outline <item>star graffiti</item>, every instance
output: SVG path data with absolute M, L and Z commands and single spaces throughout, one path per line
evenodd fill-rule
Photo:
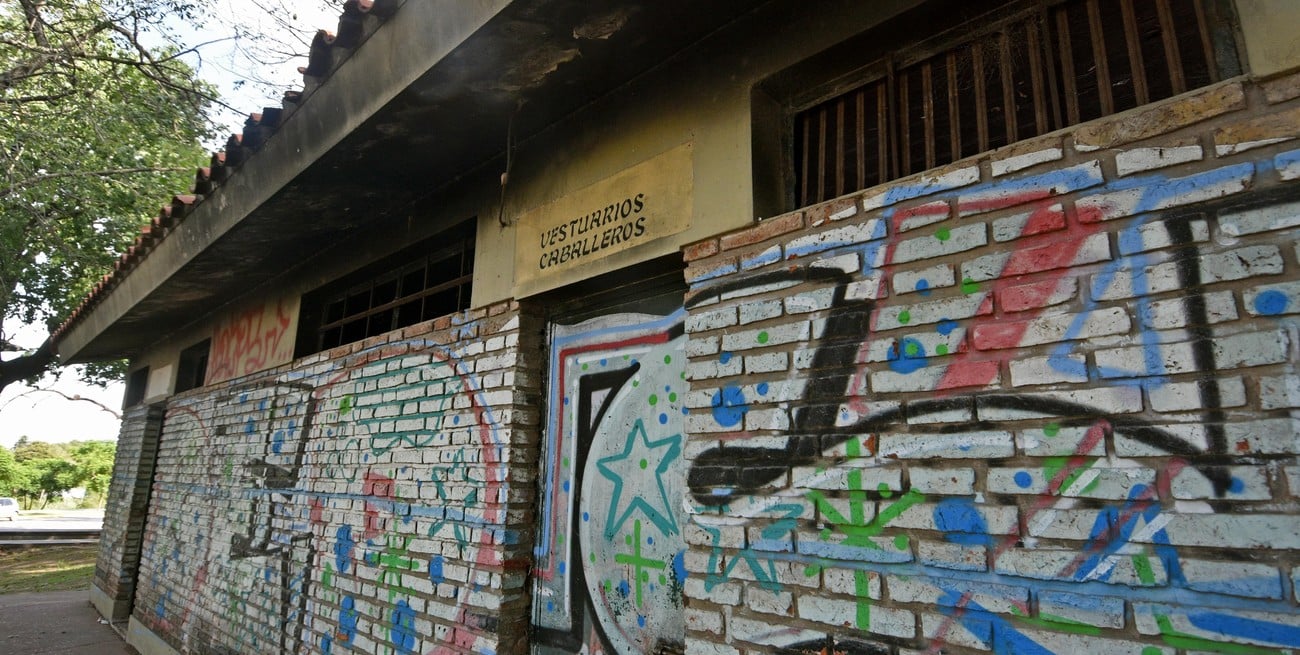
M 673 462 L 680 455 L 682 436 L 677 434 L 655 441 L 649 439 L 642 420 L 637 419 L 628 435 L 622 452 L 597 461 L 597 468 L 601 475 L 613 483 L 608 522 L 605 527 L 605 538 L 612 539 L 636 510 L 640 510 L 647 519 L 667 535 L 676 534 L 678 529 L 663 477 Z M 655 485 L 658 490 L 657 498 L 630 493 L 626 493 L 626 481 L 643 477 L 646 471 L 653 471 Z

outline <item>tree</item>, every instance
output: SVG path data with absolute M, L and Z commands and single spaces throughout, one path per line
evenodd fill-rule
M 102 499 L 106 496 L 112 476 L 115 456 L 116 444 L 110 441 L 88 441 L 86 442 L 75 442 L 70 445 L 71 456 L 77 468 L 76 486 L 85 487 L 88 499 Z
M 27 461 L 20 465 L 25 471 L 16 494 L 23 502 L 24 508 L 30 509 L 39 502 L 39 508 L 44 509 L 51 499 L 77 486 L 78 473 L 76 464 L 64 459 L 50 458 Z
M 0 317 L 56 327 L 136 236 L 139 226 L 154 215 L 170 194 L 185 189 L 204 152 L 199 142 L 209 131 L 203 114 L 215 97 L 211 88 L 198 80 L 184 57 L 192 52 L 174 46 L 148 47 L 150 39 L 165 44 L 174 36 L 167 22 L 191 19 L 199 7 L 188 0 L 0 0 Z M 0 350 L 21 353 L 0 363 L 0 389 L 16 381 L 35 378 L 56 364 L 50 340 L 31 350 L 21 350 L 0 333 Z M 91 369 L 90 377 L 102 380 L 120 376 L 120 367 Z
M 0 448 L 0 496 L 13 496 L 15 488 L 21 485 L 23 472 L 12 453 L 8 449 Z

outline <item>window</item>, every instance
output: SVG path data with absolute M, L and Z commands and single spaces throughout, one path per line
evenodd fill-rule
M 211 339 L 207 339 L 185 349 L 180 353 L 175 391 L 179 393 L 203 386 L 206 379 L 208 359 L 211 347 Z
M 795 111 L 793 125 L 794 200 L 801 207 L 939 166 L 998 147 L 1163 99 L 1237 75 L 1239 69 L 1227 25 L 1215 0 L 1038 0 L 1020 3 L 964 23 L 926 43 L 899 46 L 862 71 L 856 88 Z M 922 5 L 920 12 L 930 8 L 933 20 L 943 20 L 933 5 Z M 899 32 L 886 25 L 879 38 Z
M 148 383 L 149 373 L 149 367 L 146 366 L 130 372 L 127 377 L 127 382 L 123 400 L 123 408 L 129 408 L 139 404 L 144 400 Z
M 471 219 L 416 246 L 402 251 L 305 296 L 303 300 L 296 356 L 303 356 L 425 321 L 468 308 L 471 300 L 474 248 L 475 220 Z

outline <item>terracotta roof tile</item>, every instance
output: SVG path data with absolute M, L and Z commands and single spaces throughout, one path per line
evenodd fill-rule
M 224 150 L 212 153 L 208 166 L 197 168 L 191 193 L 174 195 L 170 204 L 162 207 L 157 217 L 143 227 L 132 245 L 115 261 L 111 272 L 103 276 L 50 337 L 56 342 L 79 322 L 151 252 L 210 195 L 230 178 L 235 170 L 266 143 L 292 112 L 302 105 L 319 85 L 346 56 L 346 51 L 359 46 L 376 26 L 365 22 L 366 16 L 385 21 L 400 8 L 400 0 L 346 0 L 337 30 L 338 36 L 326 30 L 319 30 L 313 38 L 306 67 L 297 69 L 304 75 L 304 89 L 285 91 L 281 107 L 270 107 L 249 115 L 241 132 L 228 137 Z

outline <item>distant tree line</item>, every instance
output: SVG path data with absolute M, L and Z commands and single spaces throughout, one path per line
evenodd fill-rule
M 80 504 L 84 506 L 102 506 L 105 502 L 113 468 L 116 444 L 110 441 L 76 441 L 55 444 L 21 437 L 12 449 L 0 448 L 0 496 L 18 497 L 23 509 L 45 508 L 49 503 L 62 501 L 64 492 L 83 487 L 86 493 Z

